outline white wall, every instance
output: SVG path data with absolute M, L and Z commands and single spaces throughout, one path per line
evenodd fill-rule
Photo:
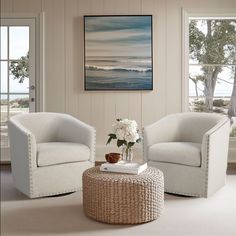
M 181 96 L 182 92 L 181 77 L 181 8 L 229 8 L 236 7 L 236 0 L 176 0 L 1 0 L 1 11 L 17 13 L 19 12 L 32 13 L 45 11 L 46 60 L 45 64 L 46 68 L 46 111 L 61 112 L 69 113 L 86 122 L 96 127 L 97 131 L 97 145 L 104 145 L 107 139 L 107 135 L 115 118 L 126 118 L 135 119 L 141 127 L 145 126 L 170 113 L 181 111 Z M 141 91 L 129 92 L 88 92 L 83 90 L 83 30 L 82 17 L 86 14 L 153 14 L 153 62 L 154 90 L 142 92 Z

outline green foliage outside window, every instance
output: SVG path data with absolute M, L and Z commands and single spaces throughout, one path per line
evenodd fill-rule
M 9 68 L 11 73 L 14 77 L 12 78 L 18 80 L 19 83 L 23 83 L 25 78 L 29 78 L 29 51 L 26 56 L 22 56 L 18 61 L 12 61 Z
M 202 64 L 201 71 L 202 69 L 202 75 L 192 76 L 189 79 L 195 84 L 196 96 L 198 99 L 198 91 L 197 86 L 200 81 L 204 87 L 203 91 L 204 99 L 204 104 L 194 102 L 196 106 L 194 109 L 196 110 L 209 112 L 216 111 L 220 111 L 225 112 L 225 110 L 217 108 L 225 106 L 221 101 L 214 102 L 214 95 L 216 84 L 217 83 L 221 82 L 219 75 L 222 70 L 222 65 L 231 65 L 233 91 L 229 102 L 227 106 L 227 112 L 230 117 L 236 116 L 236 71 L 235 67 L 236 61 L 236 20 L 208 19 L 210 20 L 191 20 L 189 27 L 189 48 L 190 58 L 200 65 Z M 205 26 L 206 32 L 201 31 L 201 26 Z

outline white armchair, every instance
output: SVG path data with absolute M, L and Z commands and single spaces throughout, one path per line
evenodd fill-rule
M 226 171 L 227 165 L 230 124 L 229 119 L 225 116 L 219 114 L 186 112 L 187 113 L 181 113 L 169 115 L 163 118 L 155 123 L 144 128 L 144 157 L 149 166 L 153 166 L 162 170 L 164 174 L 165 186 L 165 191 L 167 192 L 190 196 L 207 197 L 214 193 L 225 184 Z
M 90 167 L 94 166 L 95 142 L 95 129 L 88 125 L 67 114 L 53 113 L 43 113 L 38 113 L 22 114 L 11 117 L 8 124 L 10 145 L 12 170 L 15 187 L 22 192 L 31 198 L 60 194 L 75 191 L 82 187 L 82 175 L 83 171 Z

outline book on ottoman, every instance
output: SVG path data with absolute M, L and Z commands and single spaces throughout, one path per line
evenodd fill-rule
M 105 163 L 100 166 L 100 170 L 102 171 L 109 172 L 128 173 L 129 174 L 139 174 L 145 170 L 147 169 L 147 163 L 142 164 L 136 163 L 132 163 L 120 161 L 120 162 L 112 164 L 113 163 Z

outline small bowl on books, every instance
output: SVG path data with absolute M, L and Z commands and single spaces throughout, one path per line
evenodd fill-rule
M 121 157 L 121 154 L 119 153 L 107 153 L 109 154 L 105 154 L 105 158 L 107 162 L 112 163 L 117 163 Z

